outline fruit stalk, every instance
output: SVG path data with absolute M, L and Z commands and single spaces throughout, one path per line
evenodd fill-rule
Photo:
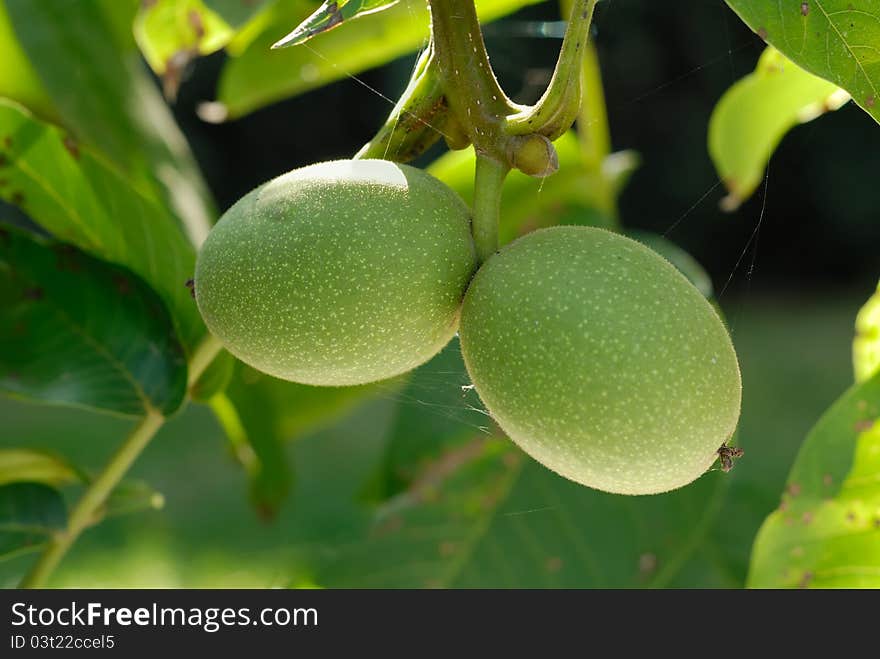
M 535 105 L 507 118 L 506 131 L 512 135 L 522 135 L 536 133 L 543 135 L 552 141 L 564 134 L 571 126 L 577 117 L 579 111 L 581 96 L 581 72 L 583 52 L 587 44 L 594 9 L 597 0 L 573 0 L 568 24 L 559 56 L 553 75 L 546 91 Z
M 504 118 L 520 109 L 509 100 L 498 83 L 489 61 L 473 0 L 429 0 L 432 37 L 447 99 L 451 110 L 479 153 L 487 154 L 502 162 L 506 159 L 508 137 L 504 132 Z
M 498 241 L 501 195 L 504 181 L 509 171 L 509 167 L 505 164 L 495 160 L 490 157 L 478 154 L 476 161 L 476 169 L 474 193 L 473 222 L 472 229 L 477 255 L 478 263 L 482 264 L 498 250 Z
M 21 582 L 20 588 L 38 588 L 43 586 L 69 549 L 85 529 L 94 523 L 107 499 L 167 419 L 159 412 L 150 408 L 109 461 L 101 473 L 92 481 L 70 513 L 66 529 L 55 534 L 50 540 L 35 564 Z M 216 338 L 208 334 L 194 352 L 189 365 L 188 386 L 192 386 L 204 372 L 219 352 L 222 346 Z

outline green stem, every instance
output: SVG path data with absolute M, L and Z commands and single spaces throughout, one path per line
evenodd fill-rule
M 581 95 L 581 76 L 582 52 L 587 44 L 592 17 L 597 0 L 573 0 L 568 25 L 554 73 L 546 91 L 536 105 L 509 117 L 507 121 L 507 130 L 510 134 L 519 135 L 538 133 L 552 140 L 557 139 L 569 129 L 578 115 Z
M 95 519 L 98 511 L 112 491 L 124 476 L 130 467 L 165 421 L 164 416 L 155 410 L 149 410 L 109 461 L 105 468 L 91 483 L 70 514 L 66 529 L 58 533 L 51 539 L 36 563 L 20 584 L 21 588 L 38 588 L 44 585 L 55 568 L 78 537 Z
M 506 158 L 507 142 L 503 129 L 505 116 L 519 110 L 506 96 L 497 81 L 489 61 L 473 0 L 428 0 L 431 17 L 432 38 L 446 96 L 451 110 L 479 153 L 487 153 L 502 161 Z
M 247 440 L 247 434 L 236 407 L 225 393 L 217 393 L 209 401 L 209 405 L 229 441 L 234 456 L 245 469 L 251 474 L 257 466 L 257 459 L 253 449 Z
M 474 192 L 473 217 L 472 229 L 477 253 L 478 262 L 482 264 L 498 250 L 498 240 L 501 196 L 504 181 L 509 171 L 509 167 L 505 164 L 484 155 L 477 154 Z
M 222 344 L 219 339 L 210 333 L 207 333 L 195 350 L 190 358 L 188 368 L 188 389 L 193 386 L 207 369 L 222 349 Z
M 54 570 L 81 533 L 98 518 L 101 507 L 164 423 L 166 418 L 159 412 L 150 408 L 110 459 L 102 471 L 89 485 L 70 513 L 66 528 L 53 536 L 48 543 L 35 564 L 20 584 L 21 588 L 39 588 L 45 584 Z M 218 339 L 209 333 L 195 350 L 190 360 L 188 382 L 189 386 L 196 382 L 217 355 L 222 347 Z

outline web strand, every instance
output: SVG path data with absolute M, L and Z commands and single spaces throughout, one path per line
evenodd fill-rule
M 718 296 L 719 301 L 729 286 L 741 264 L 753 243 L 754 243 L 754 249 L 750 266 L 746 274 L 748 283 L 751 279 L 754 270 L 757 254 L 758 239 L 765 215 L 769 180 L 770 163 L 768 159 L 768 163 L 765 174 L 762 205 L 757 223 L 745 246 Z

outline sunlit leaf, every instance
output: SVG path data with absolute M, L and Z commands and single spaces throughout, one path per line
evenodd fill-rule
M 170 318 L 158 295 L 127 270 L 95 259 L 68 245 L 32 237 L 16 229 L 0 229 L 0 392 L 32 400 L 87 407 L 130 415 L 141 415 L 151 408 L 169 414 L 181 404 L 186 388 L 186 363 Z
M 734 210 L 755 191 L 761 180 L 769 158 L 785 134 L 795 125 L 813 120 L 828 111 L 836 110 L 849 100 L 849 95 L 838 87 L 803 70 L 773 48 L 767 48 L 761 57 L 755 71 L 733 85 L 716 105 L 710 121 L 708 138 L 709 150 L 720 178 L 730 194 L 721 202 L 724 210 Z
M 20 482 L 0 486 L 0 561 L 9 559 L 22 554 L 39 550 L 51 535 L 64 528 L 67 516 L 66 509 L 62 496 L 56 489 L 41 483 Z
M 880 8 L 880 0 L 780 0 L 776 2 L 765 0 L 726 0 L 728 4 L 758 35 L 804 69 L 831 82 L 849 92 L 855 102 L 880 122 Z
M 216 214 L 207 189 L 184 137 L 142 63 L 132 31 L 132 23 L 139 4 L 137 0 L 88 0 L 59 2 L 55 0 L 4 0 L 17 38 L 68 131 L 78 140 L 95 147 L 111 159 L 124 176 L 144 194 L 171 208 L 194 243 L 198 244 L 204 239 Z
M 278 2 L 303 1 L 301 0 L 203 0 L 206 7 L 217 15 L 228 24 L 234 27 L 239 28 L 245 25 L 256 17 L 268 6 Z M 307 0 L 313 4 L 316 0 Z M 185 2 L 189 0 L 177 0 Z
M 84 477 L 81 473 L 59 457 L 51 453 L 25 448 L 5 448 L 0 450 L 0 486 L 18 482 L 34 482 L 52 486 L 58 486 L 82 481 Z
M 156 0 L 141 2 L 134 24 L 134 36 L 147 62 L 155 73 L 162 78 L 164 92 L 167 98 L 175 99 L 178 87 L 186 76 L 189 64 L 199 56 L 211 54 L 225 47 L 235 38 L 242 42 L 248 37 L 241 32 L 249 32 L 257 28 L 252 23 L 258 24 L 260 11 L 268 4 L 266 0 Z
M 302 44 L 317 35 L 339 26 L 345 21 L 387 9 L 395 4 L 400 0 L 326 0 L 323 4 L 311 15 L 291 32 L 274 44 L 272 48 L 282 48 Z
M 191 348 L 205 330 L 185 283 L 193 274 L 195 258 L 194 251 L 171 214 L 157 203 L 142 195 L 111 167 L 68 134 L 33 117 L 20 107 L 0 99 L 0 198 L 20 207 L 36 222 L 64 242 L 71 243 L 100 258 L 129 268 L 155 288 L 171 312 L 185 346 Z
M 202 0 L 156 0 L 152 2 L 142 3 L 134 23 L 134 34 L 142 53 L 154 72 L 163 78 L 163 86 L 166 97 L 175 98 L 183 75 L 190 62 L 198 56 L 212 53 L 225 46 L 234 34 L 234 29 L 219 15 L 207 7 Z
M 853 353 L 855 376 L 857 382 L 863 382 L 871 377 L 880 370 L 880 286 L 876 293 L 867 301 L 858 314 L 856 321 L 856 332 L 853 344 Z
M 0 96 L 13 99 L 28 107 L 35 113 L 48 120 L 57 121 L 58 117 L 53 103 L 39 78 L 22 49 L 13 30 L 4 2 L 0 0 L 0 61 L 3 65 L 0 69 Z
M 269 48 L 306 17 L 303 4 L 297 2 L 279 3 L 261 19 L 262 30 L 241 53 L 226 63 L 219 82 L 218 104 L 208 105 L 201 114 L 216 120 L 240 117 L 269 104 L 310 90 L 383 64 L 426 45 L 429 32 L 427 4 L 422 0 L 401 0 L 385 10 L 367 15 L 346 25 L 345 29 L 326 31 L 304 45 L 270 52 Z M 482 21 L 491 21 L 540 0 L 480 0 L 477 4 Z
M 880 422 L 880 374 L 875 374 L 872 378 L 850 389 L 822 418 L 808 436 L 791 471 L 780 507 L 767 518 L 755 541 L 748 582 L 751 587 L 773 588 L 788 587 L 829 587 L 833 588 L 880 587 Z

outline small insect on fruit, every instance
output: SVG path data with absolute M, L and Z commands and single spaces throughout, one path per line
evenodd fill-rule
M 738 459 L 744 455 L 744 450 L 740 447 L 733 447 L 725 444 L 720 447 L 717 452 L 722 471 L 726 473 L 730 471 L 734 465 L 734 459 Z
M 463 306 L 460 334 L 462 354 L 477 392 L 502 429 L 532 457 L 567 478 L 596 489 L 623 494 L 653 494 L 683 486 L 703 474 L 718 458 L 718 447 L 730 440 L 740 413 L 741 381 L 736 355 L 725 326 L 704 296 L 671 264 L 642 244 L 608 231 L 584 227 L 557 227 L 532 232 L 502 249 L 482 266 L 468 289 Z
M 200 251 L 195 272 L 195 297 L 207 326 L 236 357 L 258 369 L 281 378 L 312 385 L 355 385 L 397 376 L 428 360 L 450 340 L 457 328 L 461 301 L 476 266 L 468 208 L 454 192 L 422 170 L 381 160 L 327 162 L 292 171 L 261 186 L 238 201 L 217 223 Z

